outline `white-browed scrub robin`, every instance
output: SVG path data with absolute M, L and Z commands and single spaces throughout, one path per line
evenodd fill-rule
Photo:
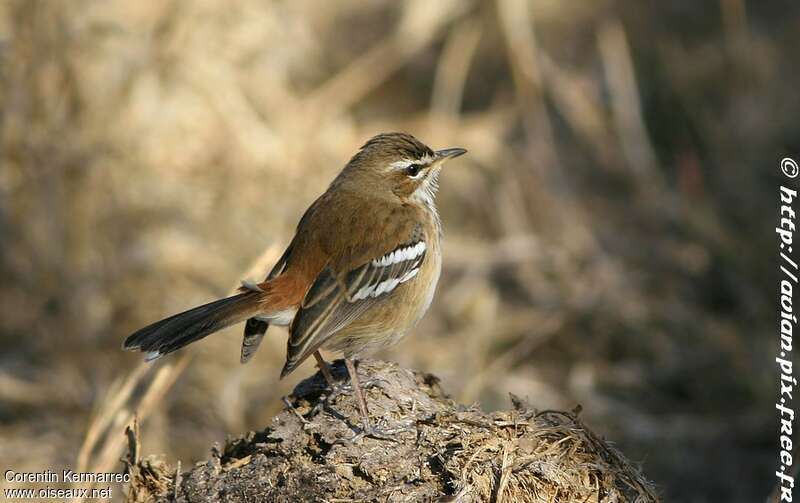
M 332 375 L 318 351 L 324 349 L 343 354 L 362 418 L 365 434 L 372 431 L 365 400 L 359 385 L 354 359 L 397 342 L 417 323 L 430 306 L 441 271 L 441 223 L 435 204 L 440 172 L 445 161 L 466 153 L 461 147 L 434 151 L 410 135 L 401 132 L 376 135 L 362 146 L 326 190 L 308 209 L 299 221 L 294 238 L 265 280 L 261 283 L 243 285 L 236 295 L 203 305 L 154 323 L 130 335 L 123 344 L 124 349 L 145 351 L 149 360 L 156 359 L 233 324 L 247 320 L 241 354 L 242 364 L 251 358 L 270 324 L 289 327 L 286 361 L 280 377 L 288 375 L 309 356 L 314 355 L 328 382 L 333 385 Z

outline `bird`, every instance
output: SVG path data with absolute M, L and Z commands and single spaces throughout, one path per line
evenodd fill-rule
M 355 365 L 357 359 L 396 343 L 414 327 L 431 305 L 442 268 L 442 226 L 435 202 L 441 170 L 445 162 L 467 152 L 461 147 L 434 151 L 409 133 L 381 133 L 366 141 L 330 184 L 326 191 L 313 202 L 301 217 L 288 247 L 262 282 L 243 282 L 236 294 L 174 315 L 140 329 L 125 339 L 122 349 L 146 352 L 145 360 L 152 361 L 236 323 L 246 321 L 240 356 L 241 364 L 251 359 L 270 325 L 288 327 L 286 358 L 280 377 L 286 377 L 312 354 L 329 385 L 335 386 L 330 367 L 320 354 L 321 349 L 342 354 L 362 421 L 362 432 L 369 435 L 376 431 L 371 422 Z

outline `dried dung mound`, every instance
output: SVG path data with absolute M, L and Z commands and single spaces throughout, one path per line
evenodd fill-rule
M 514 410 L 489 413 L 454 403 L 440 388 L 436 377 L 379 361 L 362 361 L 358 369 L 363 381 L 369 381 L 367 395 L 371 416 L 383 431 L 398 430 L 391 439 L 353 438 L 359 422 L 358 409 L 349 387 L 332 398 L 320 374 L 301 382 L 287 400 L 287 407 L 265 430 L 229 440 L 223 450 L 212 449 L 212 458 L 179 475 L 174 469 L 153 470 L 153 461 L 130 461 L 133 473 L 148 475 L 135 477 L 129 493 L 137 501 L 233 502 L 368 501 L 412 502 L 425 501 L 484 502 L 653 502 L 659 499 L 649 482 L 620 453 L 585 427 L 574 413 L 550 411 L 536 412 L 513 396 Z M 334 375 L 345 383 L 347 374 L 341 362 L 335 362 Z

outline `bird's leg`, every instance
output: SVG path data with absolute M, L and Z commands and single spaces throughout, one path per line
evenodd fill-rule
M 332 391 L 336 388 L 335 383 L 330 367 L 326 361 L 322 357 L 319 351 L 315 351 L 314 356 L 317 362 L 317 365 L 323 375 L 325 379 Z
M 314 416 L 330 404 L 343 392 L 344 384 L 336 384 L 330 367 L 326 361 L 322 357 L 319 351 L 315 351 L 314 356 L 317 362 L 317 365 L 324 377 L 330 389 L 330 391 L 324 400 L 318 402 L 312 410 L 310 415 Z
M 362 418 L 364 432 L 368 434 L 372 430 L 370 422 L 365 398 L 360 387 L 356 368 L 351 358 L 345 358 L 345 363 L 349 374 L 352 386 L 358 405 Z
M 351 443 L 364 436 L 370 437 L 382 440 L 394 441 L 398 441 L 396 434 L 409 431 L 411 428 L 403 427 L 391 431 L 387 430 L 382 430 L 373 426 L 370 421 L 366 401 L 361 388 L 353 360 L 349 358 L 344 358 L 345 362 L 350 378 L 355 397 L 357 401 L 361 416 L 363 425 L 362 432 L 349 439 L 341 439 L 345 443 Z

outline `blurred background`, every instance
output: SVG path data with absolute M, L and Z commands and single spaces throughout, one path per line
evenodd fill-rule
M 228 293 L 244 278 L 261 279 L 286 245 L 301 214 L 366 139 L 379 132 L 406 130 L 435 148 L 466 146 L 470 154 L 444 168 L 439 203 L 445 227 L 445 267 L 432 310 L 409 338 L 377 356 L 438 375 L 455 399 L 491 410 L 509 407 L 508 391 L 527 398 L 537 409 L 583 407 L 582 417 L 591 428 L 614 442 L 654 480 L 667 501 L 763 501 L 772 489 L 776 463 L 774 245 L 779 158 L 800 151 L 796 50 L 800 42 L 800 9 L 794 2 L 597 0 L 398 1 L 239 1 L 4 0 L 0 13 L 0 460 L 15 471 L 52 469 L 119 470 L 124 427 L 138 410 L 144 451 L 190 467 L 228 434 L 263 429 L 296 383 L 316 371 L 310 361 L 284 381 L 277 381 L 285 352 L 285 330 L 272 328 L 254 361 L 239 365 L 240 325 L 150 366 L 119 348 L 124 336 L 145 324 Z

